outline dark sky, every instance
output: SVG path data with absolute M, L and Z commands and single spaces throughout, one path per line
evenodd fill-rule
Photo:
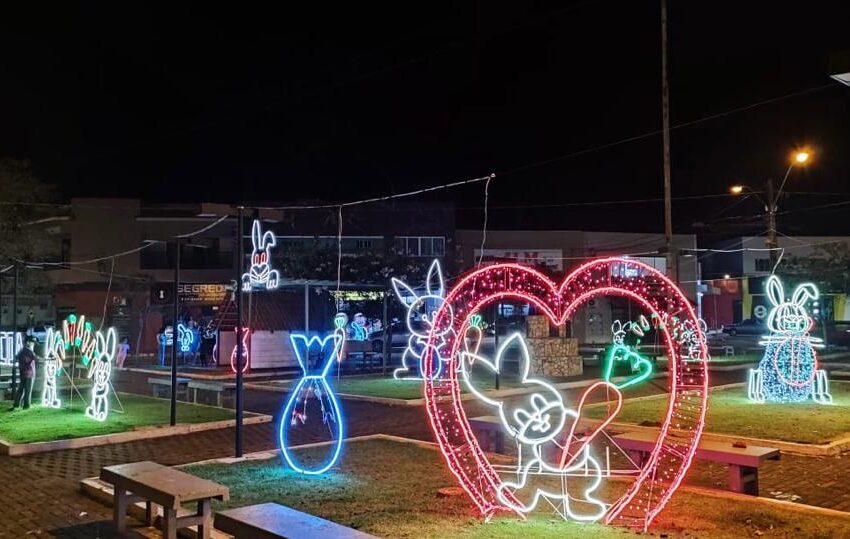
M 571 157 L 562 156 L 660 129 L 659 1 L 655 0 L 598 0 L 594 1 L 472 2 L 317 3 L 312 10 L 288 1 L 261 7 L 235 4 L 149 7 L 139 3 L 56 5 L 32 2 L 0 16 L 0 155 L 31 158 L 42 178 L 59 185 L 66 196 L 139 196 L 150 200 L 285 201 L 304 199 L 345 200 L 402 191 L 496 172 L 490 191 L 490 226 L 661 230 L 661 203 L 542 208 L 537 205 L 656 198 L 662 195 L 661 137 L 653 136 Z M 679 124 L 831 83 L 826 71 L 829 52 L 850 49 L 850 1 L 793 3 L 670 0 L 671 123 Z M 800 144 L 814 147 L 817 159 L 808 169 L 792 172 L 788 192 L 845 193 L 836 195 L 794 194 L 782 204 L 789 212 L 779 224 L 788 233 L 843 231 L 849 206 L 803 211 L 808 208 L 850 199 L 850 89 L 834 83 L 829 87 L 672 131 L 673 191 L 677 197 L 725 193 L 730 184 L 745 182 L 759 188 L 767 177 L 782 177 L 788 153 Z M 709 222 L 713 233 L 739 232 L 761 208 L 751 199 L 729 209 L 731 198 L 674 201 L 676 230 L 692 230 L 693 222 Z M 481 221 L 482 184 L 429 196 L 456 202 L 469 225 Z

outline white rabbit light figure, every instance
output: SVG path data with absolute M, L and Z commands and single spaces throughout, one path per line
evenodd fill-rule
M 262 233 L 259 220 L 254 220 L 252 227 L 252 241 L 253 249 L 251 257 L 251 265 L 248 272 L 244 273 L 242 277 L 242 291 L 250 291 L 255 286 L 263 286 L 268 290 L 277 289 L 279 284 L 279 272 L 271 267 L 271 249 L 276 246 L 276 237 L 270 230 Z
M 402 366 L 393 373 L 394 379 L 424 379 L 424 369 L 423 360 L 429 355 L 424 353 L 427 347 L 436 314 L 445 303 L 445 285 L 439 261 L 435 259 L 429 267 L 425 286 L 426 294 L 420 295 L 400 279 L 392 278 L 392 284 L 397 296 L 402 303 L 406 303 L 408 298 L 413 298 L 408 307 L 406 322 L 410 334 L 407 347 L 402 356 Z M 440 358 L 440 351 L 445 344 L 445 338 L 452 330 L 453 311 L 449 305 L 449 314 L 443 327 L 437 329 L 435 335 L 436 341 L 434 357 Z M 439 377 L 442 370 L 442 361 L 437 361 L 431 373 L 431 379 Z M 418 315 L 422 325 L 415 324 Z
M 833 401 L 828 389 L 828 380 L 826 372 L 818 368 L 815 349 L 823 347 L 822 340 L 808 335 L 814 323 L 805 308 L 806 303 L 819 297 L 818 289 L 812 283 L 802 284 L 796 288 L 790 301 L 786 301 L 782 284 L 776 276 L 770 276 L 766 284 L 766 293 L 773 305 L 766 322 L 771 334 L 759 341 L 766 349 L 757 369 L 750 369 L 748 392 L 749 399 L 759 403 L 767 401 L 778 402 L 801 402 L 811 397 L 816 403 L 829 404 Z
M 108 398 L 112 363 L 115 356 L 117 345 L 117 336 L 114 328 L 109 328 L 105 339 L 101 331 L 97 331 L 93 357 L 88 374 L 88 378 L 92 379 L 91 401 L 85 411 L 85 415 L 101 422 L 107 419 L 109 408 Z
M 564 447 L 555 440 L 562 437 L 565 427 L 569 421 L 571 433 L 566 444 L 571 444 L 579 413 L 566 407 L 559 391 L 545 381 L 529 377 L 530 359 L 527 345 L 520 334 L 516 333 L 507 338 L 497 351 L 495 361 L 467 352 L 460 352 L 459 374 L 469 391 L 483 402 L 495 408 L 505 430 L 517 443 L 519 462 L 516 481 L 503 481 L 499 486 L 497 495 L 502 503 L 521 513 L 533 511 L 541 498 L 547 498 L 551 504 L 561 504 L 564 516 L 574 520 L 593 521 L 602 517 L 607 509 L 606 504 L 592 496 L 601 482 L 602 470 L 597 460 L 591 456 L 588 443 L 580 443 L 570 459 L 561 464 L 556 457 L 563 454 Z M 534 390 L 526 400 L 507 400 L 487 396 L 470 380 L 473 366 L 499 374 L 506 351 L 513 348 L 518 350 L 522 385 Z M 551 482 L 542 484 L 536 479 L 547 475 L 561 474 L 565 484 L 569 476 L 577 473 L 591 479 L 584 484 L 581 498 L 572 497 L 566 488 L 555 490 Z M 580 502 L 583 509 L 594 508 L 577 512 L 573 506 L 574 500 Z
M 45 359 L 44 378 L 42 396 L 42 406 L 53 408 L 61 408 L 61 402 L 57 393 L 56 379 L 63 365 L 63 361 L 66 357 L 64 341 L 61 333 L 54 331 L 53 328 L 48 328 L 45 344 Z

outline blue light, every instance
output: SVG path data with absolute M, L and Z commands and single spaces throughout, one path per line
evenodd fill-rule
M 198 329 L 184 325 L 183 323 L 178 323 L 178 340 L 180 347 L 180 351 L 183 353 L 194 353 L 198 350 L 200 343 L 200 337 Z
M 299 473 L 316 475 L 324 473 L 333 466 L 338 459 L 341 452 L 344 434 L 341 407 L 332 389 L 328 383 L 326 377 L 339 356 L 343 340 L 339 334 L 333 333 L 322 339 L 316 336 L 309 337 L 300 333 L 292 333 L 289 338 L 303 375 L 290 394 L 282 415 L 279 427 L 279 439 L 281 452 L 288 466 Z M 333 448 L 331 456 L 320 465 L 311 467 L 303 464 L 292 454 L 287 440 L 289 430 L 307 422 L 307 400 L 314 397 L 318 399 L 322 414 L 322 423 L 327 425 L 333 439 Z M 322 356 L 317 367 L 318 374 L 310 374 L 309 351 L 316 346 L 321 352 Z M 304 404 L 303 412 L 297 410 L 296 405 Z

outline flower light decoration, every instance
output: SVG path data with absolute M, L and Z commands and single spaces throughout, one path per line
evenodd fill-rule
M 12 366 L 14 363 L 14 357 L 23 347 L 23 337 L 21 332 L 13 331 L 2 331 L 0 334 L 0 366 Z
M 445 303 L 445 283 L 439 261 L 435 259 L 430 266 L 427 274 L 424 294 L 420 294 L 404 282 L 396 278 L 392 278 L 392 286 L 399 300 L 407 306 L 406 326 L 410 335 L 402 357 L 402 366 L 393 372 L 394 379 L 407 379 L 422 380 L 424 371 L 422 363 L 427 360 L 424 352 L 432 335 L 435 340 L 430 344 L 438 349 L 444 345 L 447 333 L 453 329 L 449 323 L 439 331 L 434 331 L 433 318 Z M 440 377 L 443 363 L 436 360 L 431 371 L 433 377 Z M 451 316 L 451 307 L 449 307 L 446 316 Z
M 431 319 L 431 331 L 423 353 L 422 369 L 426 407 L 437 443 L 451 472 L 485 518 L 503 510 L 523 515 L 545 497 L 566 519 L 594 520 L 646 529 L 667 503 L 688 471 L 704 427 L 708 385 L 707 352 L 704 340 L 698 341 L 693 355 L 672 334 L 689 321 L 693 329 L 700 326 L 690 302 L 673 282 L 656 269 L 630 258 L 599 258 L 576 268 L 558 285 L 541 273 L 523 265 L 506 263 L 490 265 L 467 274 L 445 296 L 443 305 Z M 638 303 L 645 311 L 659 319 L 657 326 L 669 358 L 668 404 L 655 446 L 619 499 L 600 505 L 594 491 L 604 471 L 592 454 L 591 444 L 620 410 L 620 389 L 605 379 L 588 387 L 575 407 L 569 407 L 545 381 L 525 377 L 524 382 L 536 388 L 518 409 L 503 409 L 507 430 L 529 456 L 523 456 L 516 480 L 504 481 L 483 452 L 471 428 L 462 404 L 461 383 L 464 379 L 464 361 L 470 359 L 473 366 L 480 361 L 466 350 L 463 337 L 470 318 L 487 305 L 508 298 L 528 303 L 557 326 L 566 323 L 581 305 L 604 294 L 624 297 Z M 576 510 L 561 491 L 553 492 L 539 482 L 536 474 L 561 474 L 569 484 L 569 475 L 580 468 L 586 475 L 582 511 Z M 579 434 L 576 426 L 586 400 L 598 390 L 614 396 L 614 410 L 589 433 Z M 480 365 L 495 370 L 505 349 L 493 361 L 483 360 Z M 524 348 L 520 338 L 512 337 L 509 345 Z
M 822 339 L 809 336 L 815 321 L 809 316 L 805 306 L 811 300 L 818 300 L 819 293 L 815 285 L 810 283 L 801 284 L 796 288 L 790 301 L 786 300 L 782 284 L 778 277 L 772 275 L 767 280 L 766 293 L 773 306 L 768 316 L 767 326 L 771 334 L 762 338 L 760 343 L 766 349 L 757 369 L 751 369 L 749 375 L 748 398 L 756 403 L 773 402 L 801 402 L 810 398 L 815 402 L 822 404 L 832 404 L 826 371 L 818 368 L 816 348 L 823 348 Z
M 61 401 L 58 396 L 56 379 L 60 374 L 66 354 L 65 344 L 61 333 L 57 332 L 52 328 L 48 328 L 45 341 L 44 364 L 44 376 L 42 394 L 42 406 L 52 408 L 61 408 Z
M 249 370 L 250 356 L 251 358 L 249 343 L 250 328 L 244 327 L 242 329 L 242 372 L 244 373 Z M 238 348 L 237 344 L 234 344 L 230 357 L 230 363 L 231 369 L 234 374 L 237 372 L 237 360 Z
M 279 426 L 279 440 L 282 455 L 287 465 L 297 472 L 305 474 L 322 474 L 331 468 L 339 457 L 342 448 L 344 427 L 340 404 L 326 378 L 332 366 L 337 363 L 343 340 L 339 334 L 335 332 L 321 339 L 316 336 L 309 337 L 301 333 L 290 333 L 290 342 L 303 375 L 289 395 Z M 291 451 L 290 436 L 291 431 L 309 423 L 327 428 L 331 443 L 328 455 L 320 460 L 318 464 L 302 461 L 297 454 Z M 317 358 L 315 364 L 311 367 L 310 360 L 312 355 Z
M 333 329 L 334 334 L 338 335 L 341 341 L 340 349 L 337 360 L 341 363 L 342 360 L 345 355 L 344 348 L 347 335 L 346 327 L 348 324 L 348 315 L 344 312 L 338 312 L 333 319 L 334 331 Z
M 93 354 L 87 377 L 92 380 L 91 399 L 89 404 L 85 411 L 86 416 L 101 422 L 107 420 L 109 409 L 109 390 L 111 383 L 112 362 L 115 356 L 117 345 L 117 336 L 114 328 L 110 327 L 107 331 L 105 339 L 102 331 L 97 331 L 94 341 Z
M 70 314 L 62 323 L 62 334 L 64 345 L 67 352 L 76 349 L 80 354 L 80 358 L 83 365 L 88 365 L 94 351 L 95 341 L 92 324 L 85 319 L 85 314 L 78 317 L 74 314 Z
M 262 232 L 259 220 L 254 220 L 252 226 L 252 233 L 251 238 L 253 247 L 249 271 L 242 275 L 242 291 L 251 291 L 256 287 L 274 290 L 278 288 L 280 280 L 279 271 L 271 267 L 271 249 L 276 246 L 276 238 L 272 231 Z

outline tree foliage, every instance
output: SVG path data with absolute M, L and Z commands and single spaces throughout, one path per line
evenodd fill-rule
M 847 293 L 850 289 L 850 245 L 844 242 L 834 242 L 815 246 L 812 253 L 807 256 L 790 256 L 782 266 L 781 273 L 792 282 L 814 282 L 822 292 Z

